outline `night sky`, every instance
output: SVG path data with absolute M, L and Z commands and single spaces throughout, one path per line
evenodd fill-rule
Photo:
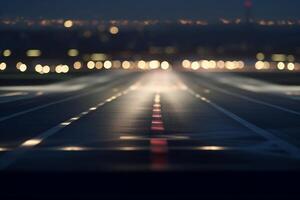
M 121 19 L 168 19 L 172 20 L 181 18 L 198 19 L 204 19 L 213 21 L 221 17 L 230 18 L 244 17 L 243 0 L 0 0 L 0 12 L 1 16 L 8 17 L 22 16 L 32 18 L 44 17 L 53 18 L 84 18 Z M 253 12 L 256 18 L 279 19 L 290 19 L 300 18 L 300 11 L 299 13 L 300 4 L 300 0 L 253 0 L 254 4 Z

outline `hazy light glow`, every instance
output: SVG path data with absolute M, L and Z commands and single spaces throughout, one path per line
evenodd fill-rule
M 74 68 L 74 69 L 78 70 L 82 68 L 82 65 L 80 61 L 76 61 L 73 66 Z
M 26 54 L 28 57 L 37 57 L 41 56 L 42 52 L 40 50 L 36 49 L 31 49 L 27 51 Z
M 277 68 L 280 70 L 284 70 L 285 68 L 285 64 L 283 62 L 279 62 L 277 65 Z
M 95 62 L 91 61 L 90 60 L 87 64 L 87 68 L 92 70 L 93 69 L 95 68 Z
M 110 61 L 105 61 L 104 64 L 104 68 L 107 69 L 113 68 L 112 67 L 112 62 Z
M 129 61 L 123 61 L 122 64 L 122 68 L 124 69 L 128 69 L 132 66 L 131 65 Z
M 182 62 L 182 66 L 187 69 L 191 67 L 191 62 L 188 60 L 183 60 Z
M 76 49 L 70 49 L 68 52 L 68 56 L 73 57 L 75 57 L 79 55 L 79 51 Z
M 6 63 L 2 62 L 1 64 L 0 62 L 0 70 L 3 71 L 5 70 L 7 66 Z
M 109 32 L 113 35 L 115 35 L 119 33 L 119 28 L 115 26 L 111 26 L 113 27 L 110 27 Z
M 226 150 L 226 148 L 221 146 L 200 146 L 202 147 L 197 147 L 198 150 L 213 151 L 219 151 Z
M 288 63 L 287 68 L 289 71 L 293 71 L 295 68 L 295 64 L 293 63 Z
M 199 62 L 195 61 L 193 62 L 192 62 L 191 67 L 193 70 L 197 70 L 201 67 L 200 66 Z
M 73 25 L 73 21 L 71 20 L 66 20 L 64 23 L 64 27 L 67 28 L 71 28 Z
M 32 139 L 25 141 L 22 145 L 22 146 L 27 147 L 32 147 L 37 145 L 41 143 L 43 141 L 40 139 Z
M 168 70 L 170 66 L 170 65 L 167 61 L 163 61 L 161 64 L 161 68 L 164 70 Z
M 150 69 L 158 69 L 160 66 L 160 62 L 157 60 L 154 60 L 150 61 L 149 65 Z
M 11 50 L 7 49 L 3 51 L 3 55 L 4 57 L 8 57 L 11 56 L 12 53 Z

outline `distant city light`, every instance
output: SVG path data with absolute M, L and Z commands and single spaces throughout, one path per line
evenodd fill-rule
M 289 71 L 293 71 L 295 68 L 295 64 L 293 63 L 288 63 L 287 68 Z
M 102 69 L 103 67 L 103 63 L 99 61 L 98 62 L 97 61 L 95 65 L 96 69 Z
M 71 20 L 66 20 L 64 23 L 64 27 L 69 28 L 71 28 L 73 25 L 73 21 Z
M 87 64 L 87 68 L 90 69 L 94 69 L 95 67 L 95 62 L 91 61 L 90 60 Z
M 284 70 L 285 68 L 285 64 L 283 62 L 279 62 L 277 65 L 277 68 L 280 70 Z
M 257 53 L 256 58 L 258 59 L 256 60 L 263 61 L 265 59 L 265 55 L 262 53 Z
M 167 61 L 163 61 L 161 64 L 161 68 L 164 70 L 168 70 L 170 66 L 170 65 Z
M 150 61 L 149 65 L 150 69 L 158 69 L 160 66 L 160 62 L 157 60 L 154 60 Z
M 26 54 L 28 57 L 37 57 L 41 56 L 42 52 L 40 50 L 36 49 L 31 49 L 27 51 Z
M 122 64 L 122 68 L 124 69 L 128 69 L 132 66 L 131 65 L 129 61 L 123 61 Z
M 79 55 L 79 51 L 76 49 L 70 49 L 68 52 L 68 56 L 73 57 L 75 57 Z
M 39 64 L 38 63 L 35 67 L 35 71 L 39 73 L 43 73 L 43 66 Z
M 104 64 L 104 68 L 107 69 L 113 68 L 112 67 L 112 62 L 110 61 L 105 61 Z
M 74 69 L 78 70 L 82 68 L 82 65 L 80 61 L 76 61 L 73 65 Z
M 286 61 L 286 55 L 282 54 L 273 54 L 272 56 L 272 60 L 276 62 L 282 62 Z
M 190 68 L 191 66 L 191 62 L 188 60 L 183 60 L 182 62 L 182 66 L 185 68 Z
M 45 74 L 49 73 L 51 69 L 50 68 L 48 65 L 45 65 L 42 70 L 44 74 Z
M 146 67 L 146 62 L 144 60 L 140 60 L 139 62 L 138 60 L 138 68 L 141 69 L 145 69 Z
M 69 71 L 69 66 L 67 65 L 62 65 L 62 73 L 68 73 Z
M 195 61 L 191 63 L 191 67 L 193 70 L 197 70 L 201 67 L 200 66 L 199 62 Z
M 12 55 L 12 54 L 11 50 L 7 49 L 3 51 L 3 55 L 4 57 L 8 57 Z
M 91 60 L 96 61 L 105 61 L 103 60 L 107 59 L 107 55 L 102 53 L 93 53 L 91 56 Z
M 16 65 L 16 67 L 19 71 L 24 72 L 27 70 L 27 66 L 23 63 L 22 62 L 18 62 Z
M 1 64 L 0 62 L 0 70 L 3 71 L 5 70 L 7 66 L 6 63 L 2 62 Z
M 219 69 L 223 69 L 225 66 L 225 62 L 222 60 L 221 60 L 217 62 L 217 66 Z
M 115 26 L 111 26 L 113 27 L 110 27 L 109 32 L 114 35 L 118 34 L 119 32 L 119 28 Z

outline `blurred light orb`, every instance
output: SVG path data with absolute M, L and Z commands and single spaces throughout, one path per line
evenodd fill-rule
M 277 65 L 277 68 L 280 70 L 284 70 L 285 68 L 285 64 L 283 62 L 279 62 Z
M 264 54 L 260 52 L 259 54 L 258 52 L 256 56 L 257 60 L 261 61 L 265 59 L 265 55 Z
M 50 72 L 50 68 L 47 64 L 46 66 L 44 66 L 42 70 L 44 74 L 45 73 L 46 74 Z
M 62 65 L 57 65 L 55 69 L 55 72 L 59 74 L 62 73 Z
M 8 57 L 11 56 L 12 53 L 11 50 L 7 49 L 3 51 L 3 55 L 4 57 Z
M 78 70 L 82 68 L 82 65 L 80 61 L 76 61 L 76 63 L 75 61 L 73 65 L 74 69 Z
M 132 66 L 131 65 L 129 61 L 123 61 L 122 64 L 122 68 L 124 69 L 128 69 Z
M 200 64 L 196 61 L 195 61 L 191 63 L 191 68 L 194 70 L 198 70 L 200 68 Z
M 61 72 L 64 73 L 68 73 L 69 71 L 69 66 L 67 65 L 62 65 L 61 68 Z
M 70 49 L 68 52 L 68 56 L 73 57 L 75 57 L 79 55 L 79 51 L 76 49 Z
M 288 63 L 287 68 L 289 71 L 293 71 L 295 68 L 295 64 L 293 63 Z
M 27 70 L 27 66 L 26 65 L 22 63 L 19 67 L 19 69 L 21 72 L 25 72 Z
M 115 26 L 111 26 L 113 27 L 110 27 L 109 32 L 113 35 L 115 35 L 119 33 L 119 28 Z
M 154 60 L 150 61 L 149 65 L 150 69 L 158 69 L 160 66 L 160 62 L 157 60 Z
M 39 73 L 41 73 L 43 69 L 43 66 L 39 64 L 38 63 L 35 67 L 35 71 Z
M 146 62 L 144 60 L 140 60 L 138 63 L 138 68 L 141 69 L 145 69 L 146 67 Z
M 168 70 L 170 68 L 170 64 L 166 61 L 163 61 L 161 64 L 161 69 L 166 70 Z
M 110 61 L 105 61 L 104 64 L 104 68 L 107 69 L 113 68 L 112 67 L 112 62 Z
M 37 49 L 29 49 L 31 50 L 27 50 L 26 55 L 29 57 L 37 57 L 41 56 L 42 53 L 41 50 Z
M 183 60 L 182 62 L 182 66 L 185 68 L 190 68 L 191 66 L 191 61 L 187 60 Z
M 217 62 L 217 66 L 219 69 L 223 69 L 225 66 L 225 62 L 222 60 L 221 60 Z
M 103 67 L 103 63 L 100 61 L 98 61 L 98 63 L 97 61 L 95 65 L 96 69 L 102 69 Z
M 257 70 L 261 70 L 264 69 L 265 63 L 262 61 L 257 61 L 255 65 L 255 67 Z
M 67 28 L 71 28 L 73 25 L 73 21 L 71 20 L 66 20 L 64 23 L 64 27 Z
M 91 61 L 90 60 L 87 64 L 87 68 L 92 70 L 93 69 L 95 68 L 95 62 Z
M 5 70 L 7 66 L 6 63 L 2 62 L 1 64 L 0 62 L 0 69 L 1 71 Z

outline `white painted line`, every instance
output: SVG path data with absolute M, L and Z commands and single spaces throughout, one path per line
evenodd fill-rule
M 294 158 L 300 159 L 300 150 L 298 147 L 283 140 L 269 132 L 247 121 L 233 113 L 212 102 L 208 99 L 196 93 L 190 89 L 187 91 L 191 94 L 196 98 L 201 100 L 202 101 L 207 103 L 217 110 L 221 112 L 232 119 L 236 121 L 245 127 L 256 133 L 266 139 L 274 143 L 275 144 Z
M 84 116 L 88 114 L 109 103 L 112 102 L 122 96 L 123 96 L 123 94 L 121 95 L 117 94 L 118 97 L 115 95 L 109 98 L 108 98 L 94 107 L 92 107 L 97 109 L 89 109 L 85 112 L 81 114 L 76 115 L 72 117 L 68 121 L 62 122 L 55 126 L 42 133 L 39 135 L 24 142 L 17 148 L 16 149 L 6 153 L 0 158 L 0 170 L 4 170 L 12 164 L 22 155 L 31 149 L 38 145 L 51 136 L 60 131 L 74 122 L 79 120 L 80 118 L 79 116 L 83 117 Z M 127 89 L 127 93 L 128 95 L 128 91 L 131 91 Z M 110 99 L 110 101 L 106 100 Z M 111 98 L 114 97 L 116 98 Z M 75 121 L 73 120 L 76 119 Z
M 38 106 L 22 111 L 16 113 L 3 117 L 0 118 L 0 122 L 2 122 L 25 114 L 42 109 L 53 105 L 66 102 L 72 100 L 77 99 L 84 96 L 88 96 L 88 95 L 102 91 L 109 87 L 107 84 L 106 86 L 102 87 L 99 89 L 95 89 L 88 92 L 83 93 L 76 95 L 68 97 L 67 98 L 56 101 L 42 105 Z M 122 81 L 117 81 L 119 82 L 114 83 L 114 85 L 119 83 Z
M 295 111 L 287 108 L 266 102 L 249 97 L 245 96 L 246 95 L 239 94 L 223 89 L 216 86 L 210 85 L 212 84 L 205 83 L 201 81 L 201 85 L 204 85 L 209 88 L 226 94 L 232 96 L 237 97 L 241 99 L 247 100 L 248 101 L 259 104 L 273 108 L 286 112 L 300 116 L 300 112 Z

